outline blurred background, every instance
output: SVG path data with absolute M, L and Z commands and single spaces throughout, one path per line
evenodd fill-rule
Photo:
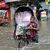
M 0 0 L 0 50 L 17 50 L 16 48 L 17 48 L 17 42 L 14 40 L 13 35 L 14 34 L 14 30 L 15 28 L 14 28 L 14 15 L 17 8 L 20 6 L 28 6 L 28 7 L 31 7 L 34 12 L 34 9 L 33 8 L 34 6 L 37 8 L 35 11 L 37 10 L 37 18 L 39 22 L 39 25 L 40 25 L 40 29 L 38 33 L 39 36 L 39 43 L 38 44 L 35 44 L 34 42 L 32 46 L 33 48 L 31 48 L 30 50 L 33 50 L 34 49 L 34 50 L 50 50 L 50 0 Z M 29 49 L 26 49 L 29 50 Z M 31 45 L 31 44 L 30 44 Z M 28 48 L 29 48 L 29 47 Z

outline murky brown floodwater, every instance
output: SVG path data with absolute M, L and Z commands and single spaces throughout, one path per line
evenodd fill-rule
M 28 48 L 28 46 L 23 48 L 25 48 L 25 50 L 50 50 L 50 20 L 48 21 L 41 21 L 41 22 L 40 26 L 41 24 L 40 28 L 41 26 L 39 33 L 39 43 L 37 44 L 33 43 L 32 45 L 32 42 L 29 46 Z M 13 30 L 14 30 L 11 26 L 10 28 L 8 27 L 9 28 L 5 27 L 0 27 L 0 50 L 18 50 L 16 48 L 17 44 L 15 40 L 13 38 Z

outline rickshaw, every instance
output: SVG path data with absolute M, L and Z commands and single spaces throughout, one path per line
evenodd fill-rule
M 32 16 L 34 16 L 34 14 L 31 8 L 29 7 L 22 6 L 18 8 L 15 12 L 14 22 L 15 24 L 14 37 L 18 42 L 18 48 L 21 48 L 22 45 L 22 47 L 29 44 L 29 42 L 33 40 L 34 41 L 38 43 L 38 39 L 37 30 L 36 30 L 32 28 L 37 27 L 36 23 L 34 22 L 36 18 Z M 35 23 L 35 27 L 34 24 Z M 33 39 L 32 37 L 33 35 Z M 32 20 L 33 20 L 33 21 L 32 21 Z

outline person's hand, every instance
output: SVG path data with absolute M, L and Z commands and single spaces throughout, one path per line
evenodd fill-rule
M 33 29 L 32 25 L 31 24 L 28 28 L 27 26 L 27 29 Z

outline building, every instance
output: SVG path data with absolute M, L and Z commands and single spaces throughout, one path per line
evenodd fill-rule
M 7 10 L 7 18 L 8 16 L 7 21 L 9 25 L 10 23 L 10 16 L 11 18 L 10 14 L 11 10 L 10 12 L 10 6 L 7 5 L 5 1 L 6 0 L 0 0 L 0 10 L 3 10 L 1 11 L 6 10 Z M 3 5 L 4 5 L 4 6 L 3 7 Z

